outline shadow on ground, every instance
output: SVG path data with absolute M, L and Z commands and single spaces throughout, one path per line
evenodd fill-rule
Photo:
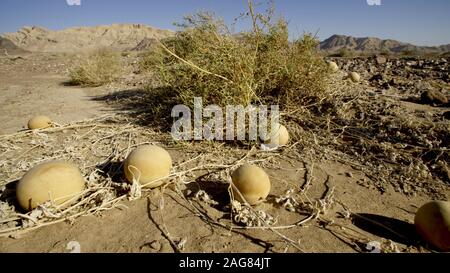
M 168 88 L 154 88 L 149 90 L 137 89 L 117 91 L 111 94 L 91 97 L 92 101 L 102 102 L 107 104 L 112 108 L 109 111 L 122 114 L 136 124 L 143 126 L 151 126 L 160 130 L 169 131 L 173 122 L 173 118 L 171 116 L 172 107 L 177 104 L 175 92 Z
M 363 230 L 379 237 L 387 239 L 400 244 L 417 246 L 420 239 L 416 232 L 414 225 L 410 223 L 396 219 L 378 215 L 362 213 L 352 214 L 352 220 L 354 225 Z
M 90 99 L 97 102 L 105 103 L 109 106 L 110 110 L 104 110 L 114 113 L 119 113 L 135 124 L 140 126 L 149 127 L 164 132 L 170 133 L 174 123 L 179 117 L 171 117 L 173 107 L 179 104 L 177 100 L 177 94 L 169 88 L 165 87 L 159 87 L 147 90 L 141 89 L 122 90 L 111 93 L 107 95 L 93 96 Z M 229 145 L 243 148 L 247 148 L 253 144 L 252 142 L 233 140 L 224 140 L 223 142 Z
M 225 181 L 219 179 L 211 178 L 211 173 L 208 173 L 197 178 L 194 183 L 187 184 L 187 189 L 191 192 L 193 196 L 199 191 L 202 190 L 206 192 L 210 196 L 212 200 L 216 201 L 219 204 L 211 206 L 225 213 L 229 213 L 229 208 L 230 200 L 229 196 L 228 191 L 229 184 Z
M 15 211 L 22 213 L 26 213 L 27 211 L 25 210 L 20 206 L 16 197 L 16 189 L 18 182 L 19 184 L 19 179 L 6 185 L 4 190 L 0 192 L 0 201 L 5 203 L 15 208 Z

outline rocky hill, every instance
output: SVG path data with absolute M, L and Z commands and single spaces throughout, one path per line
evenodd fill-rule
M 146 25 L 138 24 L 115 24 L 111 25 L 90 27 L 77 27 L 56 31 L 49 30 L 38 26 L 24 27 L 18 31 L 13 33 L 4 33 L 0 38 L 0 54 L 19 54 L 27 52 L 74 52 L 97 49 L 105 47 L 115 50 L 123 51 L 128 50 L 141 51 L 152 47 L 156 43 L 156 39 L 163 39 L 174 35 L 173 31 L 154 28 Z M 393 40 L 384 40 L 372 37 L 360 38 L 342 35 L 334 35 L 320 43 L 320 49 L 329 53 L 337 53 L 343 48 L 360 53 L 374 53 L 387 52 L 391 54 L 397 54 L 407 51 L 421 53 L 443 53 L 450 52 L 450 44 L 436 47 L 428 47 L 418 46 Z
M 334 35 L 320 43 L 320 49 L 331 53 L 336 52 L 344 48 L 352 51 L 368 53 L 372 53 L 387 52 L 392 54 L 396 54 L 409 51 L 420 53 L 444 53 L 450 51 L 450 44 L 433 47 L 417 46 L 407 43 L 405 43 L 390 39 L 384 40 L 377 38 L 370 37 L 360 38 L 356 38 L 351 36 L 339 35 Z
M 0 55 L 15 55 L 22 54 L 26 53 L 26 51 L 18 47 L 12 42 L 8 39 L 1 37 L 0 38 Z
M 90 27 L 77 27 L 58 31 L 54 31 L 35 26 L 31 27 L 25 27 L 14 33 L 7 33 L 3 34 L 3 38 L 8 40 L 21 49 L 33 52 L 73 52 L 96 49 L 103 47 L 107 47 L 114 50 L 130 50 L 135 48 L 140 44 L 151 39 L 161 39 L 173 35 L 173 31 L 159 29 L 140 24 L 113 24 L 115 25 Z

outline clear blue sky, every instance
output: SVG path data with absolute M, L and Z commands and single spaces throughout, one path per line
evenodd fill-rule
M 275 0 L 278 13 L 283 14 L 289 22 L 292 35 L 300 34 L 304 31 L 314 32 L 319 31 L 318 35 L 322 40 L 334 34 L 342 34 L 360 37 L 372 36 L 395 39 L 420 45 L 431 45 L 450 44 L 450 0 L 381 0 L 381 6 L 371 6 L 367 4 L 367 0 Z M 245 0 L 81 0 L 81 6 L 69 6 L 66 0 L 0 0 L 0 33 L 16 31 L 24 25 L 36 25 L 56 30 L 74 26 L 89 26 L 116 23 L 141 23 L 167 29 L 174 29 L 173 22 L 180 21 L 183 15 L 190 14 L 199 10 L 210 10 L 230 21 L 246 9 Z

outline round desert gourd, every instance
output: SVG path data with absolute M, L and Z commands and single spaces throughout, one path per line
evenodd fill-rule
M 172 167 L 172 160 L 170 154 L 164 149 L 160 147 L 152 145 L 145 145 L 139 147 L 132 151 L 125 161 L 124 168 L 126 178 L 131 183 L 133 182 L 133 178 L 139 181 L 141 185 L 151 188 L 157 188 L 165 182 L 161 179 L 169 175 Z
M 433 201 L 422 206 L 416 213 L 414 222 L 415 222 L 416 229 L 420 236 L 426 241 L 437 248 L 442 251 L 450 251 L 450 203 L 441 201 Z
M 289 133 L 286 127 L 282 125 L 277 123 L 270 129 L 270 133 L 267 138 L 265 142 L 265 145 L 270 147 L 271 148 L 287 145 L 289 141 Z
M 270 180 L 267 174 L 260 168 L 256 166 L 247 164 L 238 168 L 232 175 L 232 181 L 233 185 L 232 188 L 234 199 L 242 203 L 246 201 L 251 205 L 256 205 L 264 201 L 270 192 L 271 186 Z
M 359 74 L 355 72 L 351 72 L 348 74 L 348 78 L 353 82 L 356 83 L 360 82 L 361 78 Z
M 339 69 L 338 65 L 334 62 L 332 61 L 328 61 L 328 65 L 329 69 L 333 72 L 337 72 Z
M 40 115 L 41 116 L 36 116 L 29 120 L 28 123 L 28 128 L 31 130 L 38 129 L 42 129 L 50 127 L 52 123 L 49 117 Z
M 17 184 L 16 193 L 17 200 L 21 207 L 27 210 L 31 210 L 48 201 L 52 201 L 54 204 L 59 205 L 75 197 L 85 189 L 85 181 L 80 171 L 75 165 L 61 161 L 52 161 L 35 166 L 28 171 Z

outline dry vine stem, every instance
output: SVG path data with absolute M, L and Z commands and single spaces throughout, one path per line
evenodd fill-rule
M 225 77 L 208 71 L 199 67 L 191 62 L 184 59 L 180 57 L 167 48 L 160 40 L 157 40 L 159 45 L 166 51 L 171 55 L 184 63 L 206 74 L 212 75 L 219 78 L 229 82 L 233 83 L 232 81 Z
M 97 214 L 108 209 L 124 207 L 120 202 L 125 200 L 133 189 L 133 185 L 129 185 L 122 177 L 120 181 L 111 180 L 122 169 L 123 163 L 108 171 L 101 166 L 107 166 L 115 160 L 123 161 L 129 153 L 131 148 L 148 143 L 156 143 L 146 141 L 134 144 L 133 137 L 138 128 L 127 127 L 125 131 L 120 123 L 107 125 L 99 124 L 97 120 L 107 120 L 117 117 L 111 116 L 77 122 L 75 126 L 71 124 L 55 128 L 39 131 L 40 134 L 66 134 L 65 129 L 88 129 L 81 137 L 77 137 L 77 132 L 73 135 L 79 142 L 69 142 L 79 144 L 80 148 L 77 147 L 61 151 L 60 158 L 66 157 L 66 150 L 69 157 L 78 156 L 84 159 L 87 154 L 83 153 L 77 154 L 81 151 L 105 149 L 108 153 L 96 163 L 92 164 L 83 163 L 82 172 L 86 174 L 88 185 L 87 189 L 77 196 L 61 205 L 57 206 L 50 204 L 40 208 L 57 217 L 49 217 L 42 215 L 36 218 L 32 216 L 34 212 L 22 214 L 10 211 L 6 218 L 0 219 L 0 237 L 9 236 L 16 237 L 41 227 L 67 221 L 72 221 L 78 217 L 88 215 Z M 181 168 L 193 162 L 202 160 L 206 155 L 200 155 L 173 167 L 175 171 L 169 175 L 159 180 L 174 179 L 203 170 L 226 170 L 239 164 L 252 154 L 255 149 L 253 146 L 245 155 L 232 164 L 196 164 L 193 168 L 182 170 Z M 20 140 L 19 144 L 24 142 L 20 139 L 31 139 L 36 136 L 31 132 L 2 136 L 3 139 L 14 141 Z M 37 155 L 51 148 L 51 144 L 55 139 L 47 139 L 48 143 L 38 151 Z M 49 160 L 55 156 L 44 157 L 26 166 L 33 166 L 41 161 Z M 26 153 L 22 153 L 24 158 L 31 157 L 29 151 L 37 149 L 33 145 L 33 149 L 28 149 Z M 8 185 L 18 178 L 9 178 L 1 185 Z M 110 144 L 119 142 L 126 145 L 122 147 Z M 29 167 L 25 167 L 17 171 L 23 173 Z M 4 152 L 13 157 L 12 150 Z M 126 139 L 122 136 L 128 131 Z M 30 224 L 24 225 L 26 219 Z M 120 126 L 123 130 L 117 130 Z M 104 128 L 102 132 L 99 128 Z M 112 131 L 116 133 L 108 133 Z
M 130 148 L 149 142 L 132 143 L 132 138 L 139 129 L 128 124 L 124 127 L 122 122 L 117 115 L 106 115 L 100 117 L 57 127 L 35 131 L 28 131 L 0 136 L 1 140 L 12 145 L 5 145 L 5 150 L 2 154 L 7 161 L 0 165 L 1 170 L 0 193 L 3 197 L 0 201 L 0 208 L 9 208 L 5 211 L 0 211 L 0 236 L 17 236 L 44 226 L 50 225 L 65 221 L 72 221 L 80 216 L 96 214 L 108 209 L 124 207 L 120 202 L 126 199 L 130 186 L 124 180 L 116 181 L 111 180 L 118 172 L 121 167 L 111 168 L 109 174 L 105 168 L 115 160 L 122 161 L 124 157 L 123 152 L 129 153 Z M 8 205 L 14 198 L 14 191 L 6 189 L 19 178 L 19 174 L 25 172 L 31 167 L 43 161 L 54 159 L 69 159 L 74 158 L 80 161 L 81 172 L 85 174 L 88 187 L 83 192 L 59 206 L 51 204 L 46 204 L 31 212 L 24 214 L 16 212 L 13 206 Z M 65 136 L 67 145 L 63 150 L 53 150 L 53 144 L 60 135 Z M 30 148 L 26 148 L 27 142 L 33 143 L 35 139 L 43 137 L 44 145 L 34 145 Z M 99 154 L 100 161 L 94 162 L 91 154 L 101 150 L 107 151 L 107 155 Z M 78 130 L 88 129 L 81 137 L 77 136 Z M 27 150 L 16 157 L 15 152 L 21 149 Z M 142 136 L 154 134 L 151 132 L 145 132 Z M 75 131 L 66 136 L 71 128 Z M 127 132 L 126 142 L 122 135 Z M 55 135 L 49 139 L 48 135 Z M 27 220 L 31 224 L 24 224 Z M 7 178 L 8 173 L 13 174 Z M 109 124 L 98 122 L 110 122 Z M 126 144 L 124 148 L 119 147 Z M 14 146 L 14 150 L 9 148 Z M 12 158 L 16 160 L 7 160 Z
M 263 227 L 270 230 L 277 235 L 288 242 L 290 244 L 299 251 L 303 253 L 304 252 L 298 244 L 294 241 L 281 233 L 277 230 L 270 226 L 266 221 L 266 220 L 261 217 L 248 203 L 245 198 L 238 189 L 234 186 L 232 182 L 230 182 L 230 186 L 228 191 L 230 196 L 230 200 L 235 200 L 233 195 L 233 191 L 230 189 L 232 188 L 238 193 L 241 199 L 245 201 L 245 205 L 249 207 L 254 215 L 260 219 L 265 226 Z

